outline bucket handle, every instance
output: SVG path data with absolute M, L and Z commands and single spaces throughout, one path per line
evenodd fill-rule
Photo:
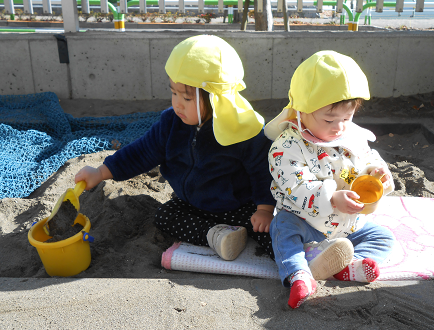
M 84 231 L 82 231 L 83 235 L 83 241 L 87 241 L 91 243 L 94 242 L 94 237 L 90 236 L 89 233 L 88 233 Z

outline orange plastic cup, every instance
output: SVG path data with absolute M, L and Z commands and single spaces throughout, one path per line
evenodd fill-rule
M 383 185 L 380 179 L 385 175 L 364 175 L 360 176 L 354 180 L 351 186 L 350 190 L 355 192 L 361 197 L 355 201 L 365 205 L 364 209 L 358 213 L 365 214 L 369 214 L 374 212 L 377 208 L 380 200 L 383 195 Z

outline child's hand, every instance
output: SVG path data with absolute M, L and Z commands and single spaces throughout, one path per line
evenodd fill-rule
M 102 181 L 107 179 L 112 178 L 111 172 L 108 169 L 105 165 L 101 165 L 101 166 L 97 168 L 92 168 L 94 167 L 87 166 L 83 168 L 76 174 L 75 179 L 75 183 L 79 182 L 80 181 L 85 181 L 86 183 L 86 190 L 89 190 L 97 185 Z
M 382 167 L 377 168 L 370 172 L 370 175 L 376 176 L 378 177 L 382 175 L 384 176 L 380 179 L 383 184 L 383 189 L 386 190 L 391 184 L 391 180 L 393 180 L 393 179 L 388 173 L 387 167 L 384 166 Z
M 274 217 L 273 213 L 274 209 L 274 206 L 271 206 L 271 208 L 260 208 L 258 205 L 258 208 L 256 212 L 252 215 L 251 220 L 254 232 L 269 232 L 269 228 L 272 220 Z
M 355 200 L 361 197 L 358 194 L 352 191 L 346 190 L 341 190 L 339 191 L 335 191 L 330 201 L 333 207 L 337 208 L 341 212 L 349 214 L 354 214 L 359 212 L 363 210 L 365 204 L 357 203 Z

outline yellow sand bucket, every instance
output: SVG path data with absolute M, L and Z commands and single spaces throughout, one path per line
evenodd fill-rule
M 353 182 L 351 186 L 351 190 L 357 193 L 361 197 L 355 202 L 361 203 L 365 205 L 364 209 L 358 213 L 365 214 L 369 214 L 374 212 L 378 206 L 380 200 L 383 195 L 383 185 L 381 181 L 382 175 L 375 174 L 377 175 L 363 175 L 359 177 Z
M 28 233 L 28 239 L 31 245 L 36 248 L 47 273 L 51 276 L 62 276 L 64 277 L 76 275 L 85 270 L 89 267 L 91 260 L 90 248 L 89 244 L 93 239 L 88 233 L 91 226 L 90 220 L 80 212 L 73 224 L 79 223 L 83 226 L 83 230 L 70 238 L 56 242 L 50 243 L 43 243 L 52 237 L 48 236 L 42 228 L 48 219 L 48 217 L 34 224 Z

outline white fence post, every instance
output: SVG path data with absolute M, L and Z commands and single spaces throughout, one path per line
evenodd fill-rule
M 106 14 L 110 13 L 109 12 L 108 5 L 108 0 L 100 0 L 101 12 L 101 13 Z
M 336 13 L 342 13 L 343 7 L 343 0 L 337 0 Z
M 303 1 L 301 0 L 297 0 L 297 12 L 301 13 L 302 11 L 303 13 Z M 284 4 L 287 11 L 286 3 L 285 1 Z
M 159 5 L 159 13 L 166 13 L 165 2 L 165 0 L 160 0 L 158 1 Z
M 383 12 L 384 2 L 384 0 L 377 0 L 376 3 L 376 12 L 381 13 Z
M 122 14 L 126 14 L 128 11 L 127 4 L 127 0 L 120 0 L 120 13 Z
M 4 0 L 5 13 L 10 15 L 11 14 L 15 14 L 14 7 L 14 5 L 13 0 Z
M 178 0 L 178 12 L 181 13 L 185 13 L 185 7 L 184 0 Z
M 204 13 L 204 0 L 198 0 L 198 13 Z
M 64 31 L 65 33 L 70 32 L 78 32 L 79 30 L 79 24 L 77 6 L 77 1 L 75 0 L 61 0 L 63 17 L 64 25 Z
M 416 12 L 423 12 L 424 6 L 424 0 L 416 0 Z
M 24 12 L 26 14 L 32 14 L 34 13 L 33 8 L 32 0 L 23 0 Z
M 224 13 L 224 5 L 223 0 L 218 0 L 218 13 Z
M 404 0 L 396 0 L 396 4 L 395 11 L 399 13 L 403 12 L 404 2 Z
M 43 13 L 46 14 L 52 14 L 51 0 L 42 0 L 43 8 Z
M 90 12 L 89 4 L 89 0 L 81 0 L 81 10 L 83 14 L 89 14 Z
M 322 13 L 323 11 L 323 0 L 318 0 L 317 3 L 317 11 L 315 12 L 319 13 Z
M 357 0 L 356 3 L 356 12 L 358 13 L 362 13 L 363 11 L 363 4 L 364 0 Z
M 259 13 L 263 12 L 263 0 L 257 0 L 257 9 Z
M 146 0 L 140 0 L 139 3 L 140 9 L 140 13 L 147 13 Z

